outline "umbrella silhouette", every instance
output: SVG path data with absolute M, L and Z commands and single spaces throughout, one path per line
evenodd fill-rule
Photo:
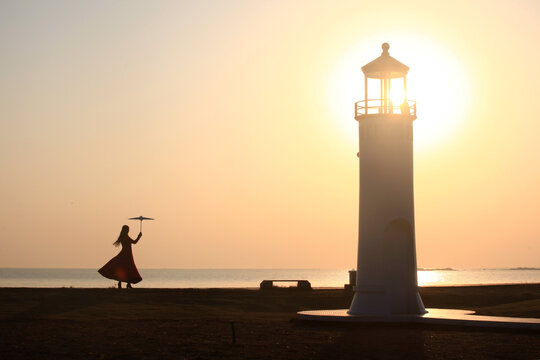
M 130 218 L 127 220 L 140 220 L 140 232 L 142 232 L 142 224 L 143 220 L 154 220 L 156 219 L 140 216 L 138 217 Z

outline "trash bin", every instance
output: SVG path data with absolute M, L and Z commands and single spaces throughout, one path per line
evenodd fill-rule
M 344 285 L 346 290 L 351 290 L 351 292 L 356 284 L 356 277 L 357 273 L 356 270 L 352 269 L 354 270 L 349 270 L 349 283 Z

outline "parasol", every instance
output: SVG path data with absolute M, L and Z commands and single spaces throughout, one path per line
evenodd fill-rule
M 137 217 L 130 218 L 127 220 L 140 220 L 140 231 L 142 234 L 142 224 L 143 220 L 154 220 L 156 219 L 141 216 Z

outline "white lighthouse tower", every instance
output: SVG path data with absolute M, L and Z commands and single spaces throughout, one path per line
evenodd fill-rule
M 365 99 L 355 104 L 355 117 L 359 126 L 359 145 L 360 185 L 358 249 L 357 279 L 353 299 L 349 309 L 307 310 L 297 312 L 300 319 L 320 321 L 375 322 L 407 322 L 435 324 L 530 329 L 540 330 L 540 318 L 520 318 L 473 315 L 474 311 L 466 310 L 431 308 L 427 312 L 418 293 L 415 239 L 413 178 L 413 122 L 416 118 L 416 103 L 407 99 L 406 78 L 409 68 L 389 55 L 389 45 L 384 42 L 382 55 L 362 68 L 365 78 Z M 392 81 L 402 83 L 403 100 L 395 106 L 390 97 Z M 380 84 L 380 95 L 370 100 L 368 89 L 369 83 Z
M 406 78 L 409 68 L 389 55 L 389 44 L 383 43 L 381 56 L 361 68 L 365 78 L 365 99 L 355 104 L 355 117 L 359 125 L 359 143 L 360 187 L 357 280 L 354 290 L 354 297 L 348 313 L 352 315 L 417 315 L 427 313 L 417 290 L 417 271 L 415 241 L 413 172 L 413 122 L 416 118 L 416 102 L 407 100 L 406 93 Z M 393 104 L 390 96 L 392 80 L 397 80 L 402 83 L 404 98 L 402 104 Z M 380 85 L 380 98 L 370 99 L 368 85 L 378 81 Z

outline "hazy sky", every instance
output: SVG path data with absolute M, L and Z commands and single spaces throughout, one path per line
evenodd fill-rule
M 353 117 L 353 102 L 364 98 L 361 67 L 381 54 L 380 43 L 390 42 L 390 54 L 410 67 L 409 98 L 418 101 L 418 118 L 415 122 L 415 192 L 417 257 L 419 267 L 487 267 L 540 266 L 540 48 L 540 1 L 226 1 L 0 1 L 0 267 L 100 267 L 119 250 L 112 246 L 123 224 L 132 224 L 132 238 L 138 231 L 138 224 L 126 218 L 143 215 L 158 219 L 145 224 L 143 240 L 133 249 L 139 268 L 352 268 L 356 266 L 358 195 L 357 124 Z

